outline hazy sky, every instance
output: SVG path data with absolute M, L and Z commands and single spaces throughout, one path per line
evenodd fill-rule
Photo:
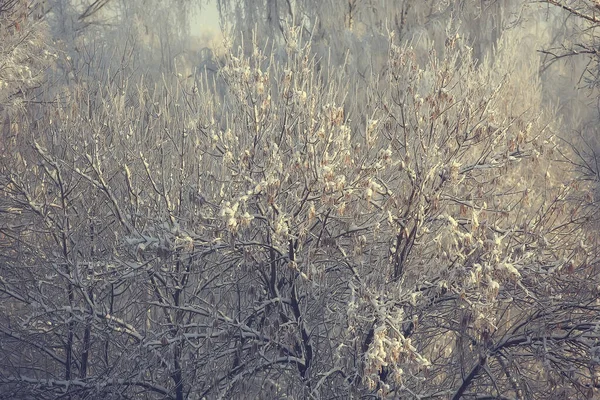
M 210 0 L 208 3 L 202 2 L 202 8 L 191 21 L 191 30 L 193 35 L 200 35 L 202 32 L 207 30 L 212 31 L 219 31 L 219 18 L 215 0 Z

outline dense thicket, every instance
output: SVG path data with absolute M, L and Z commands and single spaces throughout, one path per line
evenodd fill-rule
M 43 13 L 24 13 L 27 2 L 0 1 L 1 53 L 7 62 L 0 66 L 0 112 L 4 121 L 0 167 L 0 398 L 47 399 L 359 398 L 520 399 L 596 398 L 600 387 L 600 288 L 593 178 L 580 167 L 594 165 L 558 112 L 545 84 L 536 52 L 545 36 L 523 35 L 523 25 L 540 17 L 540 9 L 525 9 L 522 2 L 482 2 L 346 2 L 350 10 L 337 14 L 339 3 L 331 2 L 220 2 L 222 15 L 242 34 L 227 39 L 218 55 L 201 58 L 212 63 L 194 68 L 185 52 L 185 15 L 159 2 L 59 2 Z

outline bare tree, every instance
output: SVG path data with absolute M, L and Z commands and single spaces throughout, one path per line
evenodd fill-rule
M 228 398 L 577 398 L 598 396 L 598 245 L 588 223 L 594 210 L 586 183 L 572 170 L 572 154 L 553 134 L 561 127 L 543 101 L 537 63 L 518 51 L 516 35 L 499 38 L 495 57 L 476 61 L 468 42 L 449 28 L 440 50 L 423 51 L 391 34 L 385 41 L 382 73 L 351 81 L 346 70 L 323 65 L 299 26 L 284 26 L 285 46 L 265 44 L 256 33 L 248 49 L 230 47 L 217 76 L 202 74 L 196 79 L 141 69 L 132 44 L 82 42 L 80 61 L 70 63 L 73 77 L 54 103 L 31 104 L 19 119 L 25 130 L 0 165 L 1 200 L 6 217 L 0 225 L 0 341 L 0 391 L 2 398 L 160 398 L 177 399 Z
M 585 58 L 587 64 L 581 82 L 590 88 L 596 88 L 599 82 L 598 57 L 598 28 L 600 24 L 600 18 L 598 14 L 600 10 L 600 5 L 597 1 L 581 0 L 575 1 L 545 0 L 541 3 L 547 4 L 548 8 L 556 12 L 559 16 L 563 17 L 566 34 L 562 40 L 542 50 L 545 56 L 546 66 L 566 58 Z

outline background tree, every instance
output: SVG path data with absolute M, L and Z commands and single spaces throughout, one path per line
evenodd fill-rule
M 543 2 L 568 18 L 566 26 L 570 35 L 568 36 L 566 40 L 553 48 L 545 49 L 543 53 L 547 55 L 548 62 L 554 62 L 565 57 L 584 57 L 590 60 L 583 77 L 583 83 L 592 88 L 597 88 L 599 81 L 598 82 L 597 34 L 597 30 L 600 22 L 600 18 L 597 16 L 600 11 L 600 4 L 596 1 L 581 0 L 573 2 L 569 2 L 556 0 L 544 0 Z
M 574 161 L 587 179 L 597 185 L 599 174 L 597 165 L 599 144 L 597 139 L 598 135 L 597 129 L 599 116 L 598 99 L 598 71 L 597 33 L 600 20 L 597 15 L 600 10 L 598 2 L 588 1 L 565 2 L 561 1 L 544 1 L 549 12 L 555 15 L 557 19 L 561 21 L 563 28 L 555 41 L 544 47 L 541 51 L 544 56 L 544 69 L 549 70 L 560 70 L 567 71 L 574 75 L 581 99 L 572 107 L 566 106 L 565 119 L 572 128 L 572 135 L 564 138 L 575 151 L 577 157 Z

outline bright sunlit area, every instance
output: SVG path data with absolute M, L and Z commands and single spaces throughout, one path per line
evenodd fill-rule
M 197 36 L 201 36 L 207 33 L 220 32 L 219 14 L 218 12 L 216 0 L 211 0 L 205 3 L 203 1 L 200 6 L 197 6 L 197 10 L 192 13 L 190 22 L 191 34 Z

